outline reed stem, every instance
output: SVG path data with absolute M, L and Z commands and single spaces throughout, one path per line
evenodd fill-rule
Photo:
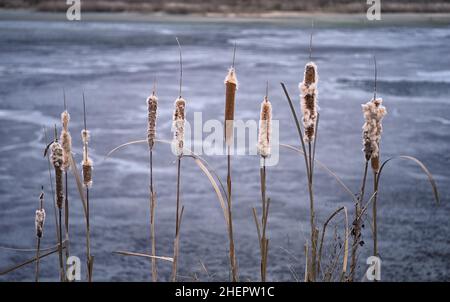
M 228 204 L 228 208 L 229 230 L 229 254 L 231 270 L 232 278 L 233 283 L 238 281 L 238 276 L 236 264 L 235 251 L 232 220 L 232 201 L 231 194 L 232 190 L 231 171 L 231 152 L 230 145 L 228 145 L 227 154 L 227 182 L 228 200 L 227 198 Z
M 68 190 L 68 177 L 67 170 L 64 171 L 65 175 L 65 199 L 64 204 L 65 224 L 65 240 L 66 242 L 65 251 L 66 261 L 68 257 L 69 258 L 69 212 Z
M 151 250 L 152 256 L 156 256 L 156 250 L 155 229 L 155 222 L 154 220 L 156 201 L 155 195 L 153 187 L 153 154 L 152 149 L 149 150 L 150 176 L 150 211 L 151 245 Z M 157 281 L 157 269 L 156 258 L 152 258 L 151 262 L 152 264 L 152 281 L 155 282 Z
M 181 156 L 178 156 L 177 165 L 177 178 L 176 199 L 176 228 L 174 246 L 173 268 L 172 269 L 172 281 L 176 283 L 177 277 L 177 264 L 178 260 L 179 244 L 180 219 L 180 196 L 181 164 Z
M 355 276 L 357 264 L 357 253 L 358 247 L 360 243 L 361 231 L 361 221 L 362 217 L 361 213 L 362 209 L 361 206 L 363 203 L 365 191 L 366 182 L 368 169 L 368 165 L 369 161 L 367 159 L 365 162 L 363 178 L 361 187 L 360 191 L 360 195 L 355 204 L 355 219 L 353 223 L 353 241 L 351 259 L 350 281 L 353 281 Z

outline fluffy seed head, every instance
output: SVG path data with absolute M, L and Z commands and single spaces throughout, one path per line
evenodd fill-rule
M 43 229 L 45 221 L 45 210 L 43 209 L 37 209 L 35 215 L 35 225 L 36 235 L 39 239 L 40 238 L 43 236 Z
M 261 104 L 260 120 L 259 125 L 258 149 L 259 154 L 263 157 L 268 157 L 271 153 L 271 137 L 272 115 L 272 107 L 270 102 L 267 96 Z
M 363 130 L 363 151 L 365 155 L 365 160 L 373 159 L 372 166 L 375 171 L 378 171 L 379 167 L 379 146 L 381 138 L 382 130 L 382 120 L 387 112 L 385 108 L 382 104 L 382 98 L 378 98 L 370 101 L 362 105 L 362 109 L 365 121 L 365 122 L 362 128 Z
M 184 142 L 185 119 L 185 100 L 181 97 L 175 100 L 175 106 L 173 116 L 173 123 L 174 135 L 172 144 L 172 148 L 177 156 L 181 156 L 183 154 Z
M 89 189 L 92 185 L 92 177 L 93 163 L 88 154 L 88 144 L 90 136 L 90 134 L 88 130 L 83 129 L 81 132 L 81 135 L 83 143 L 83 154 L 82 167 L 83 185 Z
M 317 67 L 315 63 L 310 62 L 305 65 L 304 80 L 300 83 L 299 87 L 301 94 L 301 108 L 303 116 L 303 124 L 305 131 L 304 139 L 307 143 L 313 141 L 315 135 L 317 118 L 317 112 L 318 108 L 317 101 L 317 93 L 318 95 L 317 86 L 318 78 Z
M 70 120 L 70 116 L 67 110 L 63 112 L 62 112 L 61 116 L 62 128 L 60 139 L 63 150 L 63 162 L 62 166 L 63 170 L 67 171 L 70 167 L 70 159 L 71 155 L 72 141 L 70 133 L 68 129 L 68 125 Z
M 150 150 L 153 148 L 156 137 L 156 128 L 157 112 L 158 100 L 157 95 L 153 94 L 147 99 L 148 115 L 148 126 L 147 135 L 148 145 Z

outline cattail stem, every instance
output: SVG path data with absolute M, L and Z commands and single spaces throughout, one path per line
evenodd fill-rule
M 355 204 L 355 219 L 353 223 L 353 241 L 351 258 L 350 275 L 349 281 L 353 281 L 355 276 L 357 265 L 357 251 L 360 244 L 361 231 L 362 207 L 361 207 L 363 203 L 365 191 L 366 182 L 368 170 L 368 165 L 369 161 L 367 159 L 365 162 L 363 178 L 361 187 L 360 191 L 360 195 Z
M 155 193 L 153 187 L 153 153 L 151 148 L 149 152 L 150 187 L 150 220 L 151 242 L 151 250 L 152 256 L 156 256 L 156 250 L 155 229 L 155 223 L 154 219 L 155 215 L 156 199 Z M 152 264 L 152 281 L 155 282 L 157 281 L 157 267 L 156 258 L 152 258 L 151 262 Z
M 89 187 L 86 187 L 86 242 L 87 262 L 87 270 L 88 282 L 92 282 L 93 258 L 91 255 L 90 248 L 90 213 L 89 192 Z
M 49 154 L 47 152 L 46 155 L 48 167 L 48 170 L 50 186 L 53 200 L 53 205 L 55 225 L 56 241 L 59 242 L 59 227 L 57 209 L 56 205 L 55 192 L 53 184 L 53 179 L 51 169 L 51 165 L 52 165 Z M 48 137 L 46 128 L 44 127 L 43 129 L 45 141 L 46 147 L 48 143 Z
M 43 231 L 45 220 L 45 212 L 43 209 L 43 201 L 44 197 L 43 186 L 42 187 L 40 196 L 39 209 L 36 213 L 35 221 L 36 231 L 37 242 L 36 243 L 36 259 L 35 278 L 35 282 L 39 282 L 39 274 L 40 256 L 40 252 L 41 238 L 43 235 Z
M 68 177 L 67 170 L 64 171 L 65 183 L 65 199 L 64 204 L 65 224 L 65 242 L 66 240 L 65 247 L 65 253 L 66 259 L 69 258 L 69 210 L 68 190 Z
M 378 256 L 377 232 L 377 205 L 378 185 L 378 172 L 374 171 L 373 177 L 373 181 L 374 189 L 373 187 L 374 192 L 373 203 L 372 205 L 373 209 L 373 256 Z
M 231 149 L 228 144 L 227 153 L 227 180 L 228 206 L 229 232 L 229 253 L 231 272 L 233 282 L 238 282 L 237 266 L 236 264 L 235 249 L 233 232 L 232 215 L 232 197 L 231 199 L 232 191 L 231 165 Z
M 266 237 L 266 233 L 268 216 L 270 201 L 271 200 L 266 198 L 266 160 L 264 156 L 262 159 L 264 165 L 260 168 L 261 184 L 262 210 L 262 215 L 261 220 L 262 230 L 260 238 L 261 262 L 260 267 L 261 265 L 261 281 L 264 282 L 266 281 L 267 262 L 268 252 L 268 244 L 269 240 Z M 258 223 L 256 228 L 259 228 Z
M 180 222 L 181 218 L 180 213 L 180 192 L 181 170 L 181 156 L 178 156 L 177 163 L 177 174 L 176 197 L 176 226 L 175 230 L 177 231 L 175 233 L 174 248 L 173 266 L 172 271 L 172 281 L 176 283 L 177 277 L 177 265 L 179 249 L 179 240 Z
M 62 251 L 62 210 L 63 209 L 59 208 L 59 224 L 58 222 L 59 228 L 59 244 L 58 249 L 60 265 L 60 280 L 61 282 L 65 281 L 66 278 L 65 277 L 64 267 Z

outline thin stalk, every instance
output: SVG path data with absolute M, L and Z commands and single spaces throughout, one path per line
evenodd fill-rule
M 373 206 L 373 254 L 374 256 L 378 256 L 377 232 L 377 204 L 378 184 L 378 174 L 375 170 L 374 173 L 374 178 L 373 182 L 374 188 L 374 194 L 372 208 Z
M 366 182 L 368 169 L 368 165 L 369 161 L 366 160 L 365 163 L 364 170 L 363 179 L 360 192 L 360 195 L 355 204 L 355 217 L 353 229 L 353 242 L 351 260 L 350 281 L 353 281 L 354 279 L 357 263 L 357 251 L 361 234 L 360 226 L 361 216 L 361 212 L 362 210 L 361 205 L 363 204 L 365 189 Z
M 178 255 L 179 247 L 180 215 L 180 196 L 181 164 L 181 156 L 179 156 L 177 162 L 177 177 L 176 198 L 176 228 L 174 246 L 173 268 L 172 269 L 172 281 L 176 283 L 177 277 L 177 267 Z
M 155 231 L 155 220 L 154 222 L 155 209 L 156 203 L 155 205 L 156 200 L 154 191 L 153 186 L 153 153 L 151 148 L 149 152 L 150 174 L 150 211 L 151 245 L 151 250 L 152 256 L 156 256 L 156 252 Z M 155 282 L 157 281 L 157 271 L 156 258 L 152 258 L 152 281 Z
M 231 195 L 232 189 L 231 184 L 232 186 L 231 175 L 231 163 L 230 146 L 228 146 L 227 159 L 227 176 L 228 204 L 228 208 L 229 230 L 229 254 L 232 278 L 233 283 L 238 281 L 236 262 L 235 253 L 232 219 L 232 202 Z
M 68 170 L 64 171 L 65 177 L 65 199 L 64 204 L 65 224 L 65 234 L 66 246 L 65 253 L 66 259 L 69 258 L 69 247 L 70 249 L 69 242 L 69 210 L 68 191 L 68 176 L 67 171 Z
M 269 204 L 266 198 L 266 166 L 265 159 L 263 156 L 263 165 L 260 169 L 261 183 L 262 210 L 262 216 L 261 220 L 262 230 L 262 234 L 260 239 L 261 257 L 261 281 L 264 282 L 266 281 L 267 253 L 268 255 L 268 241 L 266 237 L 266 229 L 268 213 L 268 206 Z
M 89 195 L 89 189 L 90 188 L 86 187 L 86 211 L 86 241 L 87 261 L 87 266 L 88 282 L 92 282 L 92 278 L 93 258 L 91 257 L 90 246 L 90 216 Z
M 65 281 L 65 277 L 63 260 L 62 249 L 62 210 L 63 209 L 59 208 L 59 244 L 58 249 L 60 265 L 60 280 L 61 282 Z
M 36 246 L 37 246 L 36 251 L 36 263 L 35 278 L 35 282 L 39 282 L 39 268 L 40 260 L 39 262 L 40 254 L 40 247 L 41 241 L 39 237 L 37 237 L 37 241 Z
M 48 153 L 46 153 L 46 155 L 48 166 L 48 171 L 53 201 L 54 218 L 55 222 L 56 240 L 58 243 L 59 241 L 59 230 L 58 217 L 56 205 L 55 195 L 55 191 L 53 185 L 53 179 L 51 171 L 51 163 L 50 158 Z M 48 145 L 48 138 L 46 129 L 44 126 L 43 130 L 44 132 L 45 144 Z M 63 259 L 59 259 L 61 263 Z
M 36 250 L 36 263 L 35 278 L 35 282 L 39 282 L 39 273 L 40 255 L 40 251 L 41 239 L 38 235 L 37 237 Z M 39 210 L 42 210 L 43 206 L 43 185 L 41 188 L 42 192 L 40 197 Z

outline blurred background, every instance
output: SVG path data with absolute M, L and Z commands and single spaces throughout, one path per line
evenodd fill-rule
M 224 93 L 223 81 L 231 63 L 233 44 L 237 43 L 236 66 L 239 88 L 236 98 L 236 119 L 257 120 L 267 81 L 274 119 L 280 120 L 280 142 L 299 146 L 295 126 L 279 82 L 284 81 L 299 110 L 298 86 L 309 58 L 309 41 L 314 19 L 312 59 L 318 64 L 320 120 L 316 157 L 339 175 L 354 192 L 358 191 L 363 171 L 361 131 L 363 118 L 360 105 L 372 99 L 374 74 L 373 55 L 378 60 L 378 93 L 387 109 L 381 146 L 382 159 L 403 154 L 415 156 L 426 164 L 437 182 L 443 204 L 436 207 L 427 178 L 418 167 L 405 161 L 392 161 L 387 165 L 381 180 L 379 198 L 379 248 L 382 260 L 382 281 L 450 281 L 449 169 L 450 113 L 450 14 L 450 1 L 381 1 L 381 21 L 368 21 L 366 1 L 114 1 L 81 1 L 82 21 L 66 21 L 66 1 L 0 1 L 0 200 L 0 271 L 29 258 L 35 254 L 9 250 L 4 247 L 33 248 L 35 244 L 34 217 L 41 185 L 45 187 L 47 216 L 42 247 L 53 246 L 56 240 L 50 184 L 43 151 L 46 144 L 43 126 L 52 137 L 51 126 L 58 124 L 63 107 L 63 88 L 66 92 L 75 160 L 81 162 L 82 92 L 86 94 L 88 127 L 92 135 L 90 151 L 94 161 L 94 180 L 91 196 L 92 253 L 95 257 L 94 281 L 151 281 L 150 260 L 112 255 L 115 250 L 150 253 L 148 182 L 148 157 L 146 145 L 131 145 L 105 160 L 105 155 L 119 144 L 146 137 L 146 101 L 156 76 L 159 101 L 158 138 L 171 139 L 171 118 L 174 100 L 178 95 L 178 50 L 175 37 L 179 38 L 183 48 L 184 70 L 183 94 L 187 102 L 187 118 L 192 124 L 194 112 L 202 112 L 204 120 L 223 119 Z M 272 203 L 268 226 L 269 245 L 268 281 L 295 281 L 303 277 L 305 258 L 303 245 L 309 239 L 309 205 L 303 159 L 293 152 L 281 149 L 279 165 L 268 169 L 267 190 Z M 185 207 L 181 236 L 179 270 L 180 280 L 229 281 L 226 227 L 220 206 L 208 180 L 188 157 L 182 164 L 182 202 Z M 234 192 L 234 225 L 237 257 L 241 280 L 259 280 L 259 247 L 251 208 L 260 206 L 259 159 L 255 156 L 237 156 L 233 158 Z M 175 159 L 167 145 L 156 144 L 154 173 L 157 196 L 156 221 L 157 255 L 172 256 L 175 228 L 175 202 L 176 168 Z M 320 226 L 337 207 L 344 205 L 353 213 L 353 202 L 332 177 L 317 167 L 315 184 L 317 220 Z M 71 253 L 85 261 L 85 230 L 82 210 L 74 180 L 70 177 Z M 343 218 L 338 218 L 329 227 L 324 262 L 331 259 L 335 243 L 342 242 Z M 367 222 L 363 232 L 364 246 L 360 248 L 358 278 L 362 279 L 372 248 L 371 228 Z M 58 258 L 54 255 L 41 260 L 41 280 L 58 281 Z M 34 266 L 30 265 L 0 277 L 0 281 L 34 281 Z M 226 179 L 226 158 L 222 156 L 205 157 L 222 179 Z M 167 262 L 158 262 L 159 281 L 169 280 L 171 266 Z M 338 240 L 333 240 L 334 229 Z

